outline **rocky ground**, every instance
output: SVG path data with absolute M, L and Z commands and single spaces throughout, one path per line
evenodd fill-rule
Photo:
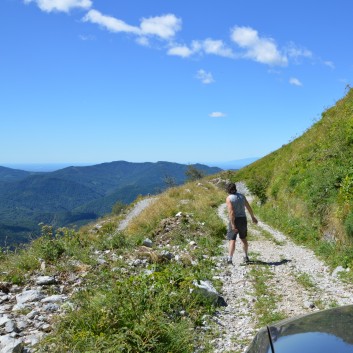
M 222 335 L 213 341 L 214 353 L 227 352 L 244 352 L 250 341 L 258 330 L 254 307 L 257 300 L 253 286 L 254 280 L 250 272 L 253 266 L 264 266 L 270 269 L 272 276 L 267 284 L 279 299 L 276 303 L 276 311 L 283 313 L 287 318 L 308 313 L 338 305 L 353 304 L 353 286 L 345 284 L 339 279 L 338 273 L 344 269 L 338 268 L 331 273 L 327 266 L 315 256 L 312 251 L 295 244 L 286 236 L 260 221 L 256 226 L 249 222 L 249 228 L 251 236 L 249 243 L 250 259 L 257 259 L 245 267 L 242 262 L 243 252 L 238 240 L 232 265 L 226 265 L 223 258 L 223 265 L 220 277 L 223 283 L 222 295 L 229 306 L 219 310 L 217 320 Z M 226 209 L 225 205 L 221 205 L 218 210 L 220 217 L 227 221 Z M 305 278 L 308 285 L 302 284 L 298 277 Z M 224 246 L 224 253 L 227 254 L 227 242 Z
M 12 285 L 9 283 L 0 282 L 0 353 L 31 353 L 36 351 L 35 346 L 45 335 L 51 331 L 54 318 L 65 313 L 65 311 L 73 305 L 70 301 L 71 295 L 80 289 L 85 283 L 84 279 L 90 268 L 80 263 L 72 263 L 73 268 L 77 268 L 68 276 L 58 273 L 58 276 L 44 276 L 46 264 L 42 262 L 40 271 L 28 278 L 26 286 Z M 119 225 L 117 230 L 123 230 L 131 219 L 139 215 L 141 211 L 153 202 L 156 198 L 150 198 L 139 201 L 122 222 Z M 92 257 L 96 258 L 98 265 L 104 265 L 107 261 L 114 262 L 117 258 L 115 253 L 109 250 L 105 251 L 93 251 Z M 92 231 L 98 231 L 103 225 L 99 223 L 94 226 Z M 131 265 L 134 266 L 133 260 Z
M 259 267 L 270 269 L 272 275 L 267 284 L 277 298 L 275 310 L 288 317 L 304 314 L 335 305 L 353 304 L 353 286 L 344 284 L 339 278 L 340 267 L 332 273 L 310 250 L 295 244 L 284 235 L 260 221 L 258 225 L 249 224 L 250 235 L 250 257 L 254 262 L 246 266 L 242 264 L 243 253 L 238 241 L 233 265 L 227 265 L 224 260 L 227 253 L 227 241 L 222 245 L 224 256 L 219 257 L 217 265 L 220 273 L 216 277 L 224 283 L 221 294 L 227 303 L 227 307 L 220 307 L 215 316 L 211 320 L 221 334 L 212 341 L 215 353 L 238 352 L 243 353 L 258 329 L 258 323 L 255 306 L 258 299 L 255 294 L 252 268 Z M 70 298 L 84 283 L 84 278 L 90 268 L 82 268 L 66 278 L 44 276 L 39 272 L 29 278 L 26 286 L 18 286 L 0 282 L 0 353 L 35 352 L 34 345 L 52 329 L 53 318 L 63 314 L 67 307 L 71 307 Z M 147 264 L 146 256 L 157 256 L 176 261 L 188 261 L 192 265 L 194 260 L 188 251 L 197 245 L 191 240 L 186 249 L 171 246 L 169 251 L 161 250 L 168 246 L 168 234 L 184 217 L 183 222 L 193 222 L 192 216 L 180 213 L 173 217 L 163 220 L 157 232 L 159 243 L 152 246 L 147 238 L 144 246 L 136 250 L 136 257 L 127 260 L 133 269 Z M 132 218 L 136 216 L 155 199 L 152 198 L 140 201 L 119 226 L 118 230 L 124 229 Z M 96 257 L 98 263 L 115 262 L 117 255 L 108 250 L 104 252 L 95 251 L 92 255 Z M 226 223 L 227 219 L 225 204 L 218 208 L 219 215 Z M 305 286 L 297 279 L 303 277 L 310 285 Z M 200 235 L 204 225 L 199 223 Z M 245 188 L 241 192 L 248 193 Z M 213 332 L 211 325 L 208 330 Z M 98 223 L 97 228 L 102 227 Z

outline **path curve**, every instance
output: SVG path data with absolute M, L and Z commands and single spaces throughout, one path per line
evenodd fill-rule
M 128 225 L 131 220 L 137 216 L 147 207 L 157 200 L 157 198 L 155 197 L 150 197 L 137 202 L 135 206 L 133 208 L 120 223 L 118 226 L 117 231 L 121 231 L 125 229 Z

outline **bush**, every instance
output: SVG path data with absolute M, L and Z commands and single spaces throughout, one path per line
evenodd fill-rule
M 269 184 L 269 179 L 259 176 L 249 180 L 247 183 L 248 187 L 252 194 L 253 194 L 258 197 L 261 203 L 264 204 L 267 200 L 267 193 L 266 195 L 267 188 Z
M 346 218 L 344 223 L 346 232 L 349 237 L 353 238 L 353 212 L 352 212 L 348 214 L 347 218 Z

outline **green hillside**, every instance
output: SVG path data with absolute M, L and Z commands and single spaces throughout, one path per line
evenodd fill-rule
M 351 245 L 353 238 L 353 89 L 350 89 L 344 98 L 323 113 L 321 119 L 317 122 L 301 136 L 278 150 L 244 168 L 232 176 L 235 181 L 244 180 L 252 192 L 258 197 L 261 204 L 258 210 L 266 221 L 292 235 L 294 239 L 313 246 L 323 256 L 331 257 L 333 262 L 340 262 L 334 254 L 341 249 L 344 253 L 341 257 L 344 267 L 353 262 L 353 258 Z
M 31 174 L 31 173 L 26 171 L 15 169 L 4 167 L 0 166 L 0 182 L 13 181 L 17 181 L 23 179 Z
M 57 171 L 44 173 L 32 173 L 0 167 L 0 246 L 27 241 L 38 234 L 40 230 L 38 224 L 42 222 L 56 227 L 72 225 L 81 225 L 111 212 L 113 205 L 117 202 L 124 204 L 130 204 L 139 195 L 155 194 L 167 188 L 165 178 L 171 178 L 176 186 L 185 182 L 188 165 L 168 162 L 147 163 L 133 163 L 121 161 L 83 167 L 69 167 Z M 206 175 L 218 172 L 218 168 L 197 164 L 192 166 Z

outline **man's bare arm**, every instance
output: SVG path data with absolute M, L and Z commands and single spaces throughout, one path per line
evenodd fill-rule
M 245 207 L 246 207 L 248 211 L 251 216 L 253 222 L 256 224 L 258 223 L 258 221 L 254 215 L 253 211 L 249 203 L 245 197 Z
M 234 224 L 235 219 L 235 215 L 233 207 L 228 197 L 226 199 L 227 210 L 228 209 L 229 220 L 231 224 L 232 230 L 235 231 L 238 229 L 235 226 L 235 222 Z

